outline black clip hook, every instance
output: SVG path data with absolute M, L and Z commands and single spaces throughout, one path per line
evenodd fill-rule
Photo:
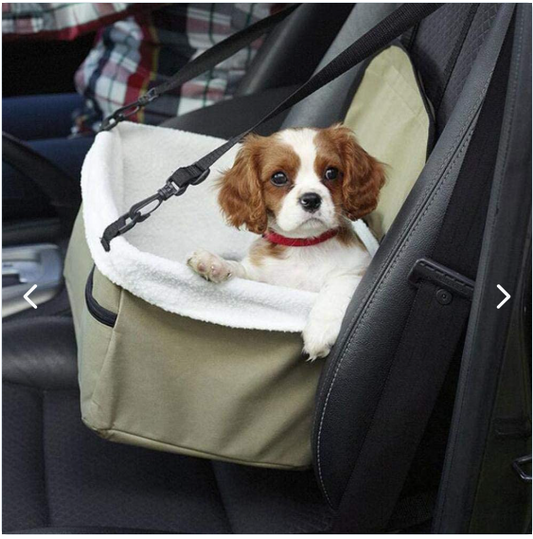
M 128 212 L 119 217 L 116 221 L 112 223 L 105 229 L 101 239 L 101 244 L 106 252 L 110 252 L 110 243 L 112 239 L 123 234 L 133 228 L 136 224 L 144 221 L 152 215 L 161 205 L 165 201 L 173 196 L 180 196 L 184 194 L 189 185 L 197 185 L 205 180 L 210 172 L 210 168 L 199 173 L 197 177 L 193 176 L 181 184 L 176 183 L 172 176 L 166 181 L 165 185 L 161 188 L 153 195 L 140 201 L 132 206 Z M 153 203 L 157 203 L 147 211 L 145 209 Z
M 101 239 L 101 244 L 106 252 L 110 252 L 110 243 L 112 239 L 125 233 L 134 227 L 138 223 L 142 222 L 149 218 L 161 205 L 165 200 L 180 193 L 169 179 L 165 185 L 154 194 L 133 205 L 128 212 L 124 214 L 106 228 Z M 156 204 L 148 211 L 142 211 L 155 202 Z
M 112 129 L 121 122 L 136 114 L 142 108 L 159 97 L 155 90 L 157 89 L 152 87 L 152 89 L 135 101 L 124 106 L 116 110 L 102 121 L 99 131 L 108 131 Z

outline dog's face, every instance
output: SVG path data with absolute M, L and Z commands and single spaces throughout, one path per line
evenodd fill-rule
M 246 138 L 237 156 L 233 167 L 222 176 L 219 197 L 219 203 L 230 224 L 236 227 L 244 225 L 252 232 L 262 234 L 269 227 L 279 232 L 295 237 L 312 237 L 339 226 L 344 218 L 356 220 L 371 212 L 377 206 L 379 191 L 384 182 L 384 167 L 360 147 L 356 141 L 352 131 L 339 125 L 324 129 L 288 129 L 267 137 L 253 135 Z

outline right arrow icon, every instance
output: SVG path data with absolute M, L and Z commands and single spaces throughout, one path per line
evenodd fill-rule
M 504 294 L 505 298 L 497 305 L 497 309 L 499 309 L 510 299 L 511 295 L 499 284 L 497 284 L 497 288 Z

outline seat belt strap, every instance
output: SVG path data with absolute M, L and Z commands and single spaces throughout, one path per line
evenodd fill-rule
M 430 258 L 417 261 L 408 279 L 417 290 L 411 310 L 369 429 L 340 503 L 334 527 L 335 532 L 376 533 L 386 529 L 403 487 L 453 357 L 460 351 L 469 316 L 474 286 L 498 149 L 509 69 L 513 33 L 508 30 L 469 145 Z
M 167 180 L 164 186 L 153 195 L 132 206 L 129 211 L 106 228 L 100 241 L 106 252 L 110 250 L 110 243 L 112 239 L 124 233 L 145 220 L 165 201 L 171 197 L 183 195 L 189 185 L 197 185 L 206 179 L 209 174 L 211 166 L 227 152 L 261 124 L 293 106 L 387 45 L 410 28 L 440 8 L 443 4 L 415 4 L 407 3 L 402 5 L 353 43 L 322 69 L 310 78 L 296 90 L 253 125 L 243 132 L 235 136 L 191 165 L 177 169 Z M 212 66 L 202 65 L 206 69 Z

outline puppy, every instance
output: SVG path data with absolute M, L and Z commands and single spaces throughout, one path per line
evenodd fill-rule
M 232 167 L 221 177 L 218 201 L 229 223 L 236 227 L 246 226 L 248 230 L 261 236 L 252 246 L 246 258 L 240 262 L 226 260 L 203 250 L 196 251 L 188 260 L 189 266 L 207 280 L 218 283 L 237 277 L 319 293 L 303 332 L 304 350 L 311 360 L 326 356 L 337 339 L 347 306 L 370 261 L 369 254 L 354 232 L 350 222 L 363 217 L 376 208 L 380 189 L 385 179 L 383 166 L 359 146 L 352 131 L 339 124 L 326 129 L 287 129 L 266 137 L 251 135 L 246 138 Z

